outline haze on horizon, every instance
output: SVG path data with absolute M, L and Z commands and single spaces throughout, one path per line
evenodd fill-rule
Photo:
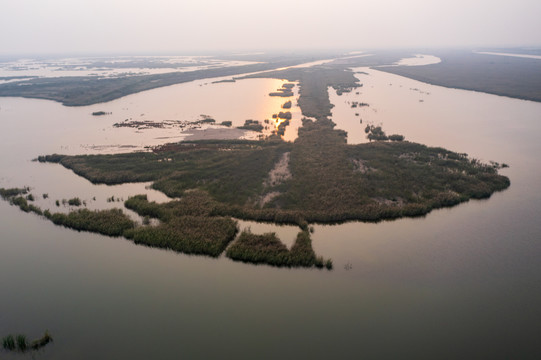
M 2 0 L 3 19 L 0 23 L 1 55 L 20 54 L 90 53 L 186 53 L 232 51 L 392 48 L 397 47 L 464 47 L 487 46 L 496 47 L 541 46 L 541 23 L 538 18 L 541 13 L 541 3 L 537 0 L 494 1 L 448 0 L 437 1 L 427 0 L 340 0 L 317 2 L 310 0 L 285 1 L 231 0 L 226 2 L 217 0 L 140 0 L 32 0 L 12 1 Z

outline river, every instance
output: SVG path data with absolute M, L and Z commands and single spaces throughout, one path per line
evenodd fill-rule
M 541 143 L 537 138 L 541 128 L 541 104 L 480 93 L 443 88 L 366 68 L 355 70 L 364 87 L 340 96 L 330 89 L 334 122 L 349 133 L 349 143 L 364 142 L 364 123 L 381 124 L 387 133 L 404 134 L 406 139 L 469 154 L 484 161 L 493 160 L 511 165 L 501 172 L 510 178 L 512 187 L 483 201 L 474 201 L 430 213 L 425 217 L 372 224 L 354 222 L 336 226 L 316 225 L 313 240 L 316 253 L 334 261 L 334 271 L 284 269 L 235 263 L 225 258 L 211 259 L 133 245 L 127 240 L 65 229 L 0 201 L 0 334 L 23 333 L 34 339 L 48 329 L 56 341 L 34 356 L 38 359 L 196 359 L 235 358 L 243 359 L 442 358 L 538 359 L 541 353 L 537 337 L 541 328 L 541 223 L 538 219 L 541 209 Z M 124 197 L 146 190 L 156 201 L 167 201 L 163 195 L 144 188 L 146 184 L 98 188 L 58 165 L 30 162 L 37 155 L 55 152 L 74 153 L 99 151 L 79 144 L 127 144 L 138 146 L 155 137 L 142 135 L 131 129 L 111 128 L 112 123 L 125 117 L 165 117 L 159 101 L 170 94 L 179 107 L 194 109 L 177 117 L 188 120 L 202 113 L 226 121 L 219 97 L 206 97 L 200 110 L 181 95 L 206 88 L 215 96 L 214 89 L 227 85 L 222 95 L 247 87 L 246 94 L 256 93 L 274 113 L 282 98 L 271 106 L 266 94 L 282 83 L 276 79 L 207 85 L 195 82 L 136 94 L 109 103 L 71 109 L 49 101 L 0 97 L 1 187 L 31 185 L 35 196 L 47 192 L 50 200 L 82 194 L 90 205 L 96 195 L 96 207 L 115 205 L 104 200 L 109 196 Z M 281 236 L 292 238 L 296 229 L 246 223 L 255 231 L 279 230 Z M 250 112 L 250 101 L 243 102 L 245 111 L 230 117 L 243 119 L 265 117 L 267 113 Z M 91 111 L 113 111 L 112 117 L 91 117 Z M 351 108 L 351 100 L 369 103 L 369 107 Z

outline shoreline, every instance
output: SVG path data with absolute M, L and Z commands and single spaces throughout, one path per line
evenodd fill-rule
M 442 59 L 441 63 L 418 66 L 370 66 L 371 69 L 386 72 L 432 85 L 463 90 L 479 92 L 523 100 L 541 102 L 541 62 L 537 59 L 481 54 L 470 52 L 453 52 L 451 53 L 434 54 Z
M 0 84 L 0 97 L 18 97 L 56 101 L 65 106 L 73 107 L 86 106 L 109 102 L 125 96 L 162 87 L 180 84 L 198 80 L 215 79 L 231 76 L 242 76 L 296 66 L 308 63 L 314 58 L 294 57 L 288 59 L 271 62 L 183 72 L 174 72 L 163 74 L 141 75 L 117 78 L 73 77 L 40 78 L 22 81 Z

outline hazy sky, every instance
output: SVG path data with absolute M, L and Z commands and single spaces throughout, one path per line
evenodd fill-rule
M 541 0 L 364 0 L 176 0 L 0 0 L 1 17 L 0 26 L 0 55 L 19 53 L 106 52 L 160 52 L 169 53 L 224 50 L 231 51 L 282 49 L 310 49 L 343 48 L 359 49 L 379 47 L 490 46 L 541 46 Z

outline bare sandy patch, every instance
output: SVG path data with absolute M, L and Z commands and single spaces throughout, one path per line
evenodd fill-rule
M 187 135 L 183 140 L 206 140 L 210 139 L 225 140 L 242 139 L 246 139 L 251 138 L 251 131 L 235 128 L 209 128 L 205 129 L 191 129 L 187 131 L 182 133 Z
M 264 183 L 264 188 L 269 189 L 281 184 L 292 177 L 289 168 L 290 152 L 285 152 L 269 173 L 268 177 Z M 260 197 L 258 201 L 259 206 L 262 207 L 266 204 L 273 200 L 281 194 L 279 191 L 269 191 Z
M 269 172 L 269 176 L 265 183 L 265 187 L 272 187 L 278 185 L 291 178 L 291 174 L 289 170 L 290 153 L 286 151 L 282 156 L 279 161 L 275 164 L 274 168 Z

